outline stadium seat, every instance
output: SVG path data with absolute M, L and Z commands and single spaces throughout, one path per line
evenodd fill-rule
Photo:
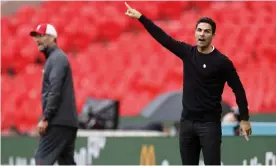
M 21 131 L 27 131 L 36 125 L 37 120 L 41 114 L 40 97 L 42 73 L 42 67 L 34 63 L 40 55 L 36 45 L 28 35 L 29 31 L 39 23 L 46 22 L 53 24 L 59 33 L 58 44 L 68 55 L 73 73 L 78 112 L 80 112 L 84 103 L 89 96 L 103 98 L 101 97 L 117 99 L 121 102 L 120 116 L 133 116 L 138 115 L 142 108 L 156 96 L 165 92 L 182 89 L 183 79 L 183 68 L 181 60 L 153 39 L 138 21 L 129 18 L 124 15 L 126 8 L 123 2 L 43 2 L 38 8 L 24 6 L 11 16 L 1 17 L 2 29 L 1 51 L 2 55 L 1 73 L 2 83 L 2 130 L 14 125 L 18 126 Z M 207 16 L 213 18 L 217 24 L 217 30 L 214 42 L 215 47 L 222 52 L 232 60 L 238 71 L 246 92 L 251 113 L 269 113 L 274 111 L 276 106 L 276 92 L 273 88 L 276 84 L 275 66 L 276 60 L 276 50 L 274 44 L 275 31 L 276 27 L 274 16 L 276 12 L 276 4 L 271 2 L 132 2 L 128 3 L 159 25 L 168 34 L 181 41 L 195 45 L 194 35 L 195 23 L 200 17 Z M 227 84 L 222 98 L 231 105 L 236 106 L 235 96 Z M 7 71 L 12 68 L 17 74 L 12 78 L 7 75 Z

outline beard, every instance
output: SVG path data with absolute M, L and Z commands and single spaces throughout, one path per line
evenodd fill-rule
M 38 50 L 40 51 L 44 51 L 46 48 L 46 46 L 42 45 L 38 45 Z
M 202 42 L 198 41 L 197 44 L 198 47 L 205 48 L 210 47 L 208 46 L 212 43 L 209 41 L 204 41 Z

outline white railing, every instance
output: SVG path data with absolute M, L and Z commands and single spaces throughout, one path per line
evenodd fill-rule
M 97 136 L 114 137 L 155 137 L 166 136 L 165 133 L 161 132 L 153 131 L 145 131 L 137 130 L 139 131 L 131 130 L 132 131 L 119 130 L 113 131 L 115 130 L 78 130 L 77 136 L 78 135 L 80 137 Z

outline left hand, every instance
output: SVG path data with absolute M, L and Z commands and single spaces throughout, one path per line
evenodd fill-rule
M 40 122 L 38 124 L 37 128 L 40 135 L 44 135 L 46 132 L 46 130 L 48 126 L 48 121 L 46 120 L 40 120 Z
M 243 119 L 240 123 L 240 130 L 241 132 L 244 136 L 247 141 L 249 140 L 248 136 L 252 134 L 252 132 L 251 125 L 249 121 L 245 121 Z

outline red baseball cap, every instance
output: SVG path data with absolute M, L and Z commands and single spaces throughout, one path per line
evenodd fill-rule
M 36 28 L 36 29 L 30 32 L 30 36 L 34 36 L 38 34 L 43 35 L 50 35 L 56 38 L 57 38 L 57 32 L 54 26 L 50 24 L 39 24 Z

